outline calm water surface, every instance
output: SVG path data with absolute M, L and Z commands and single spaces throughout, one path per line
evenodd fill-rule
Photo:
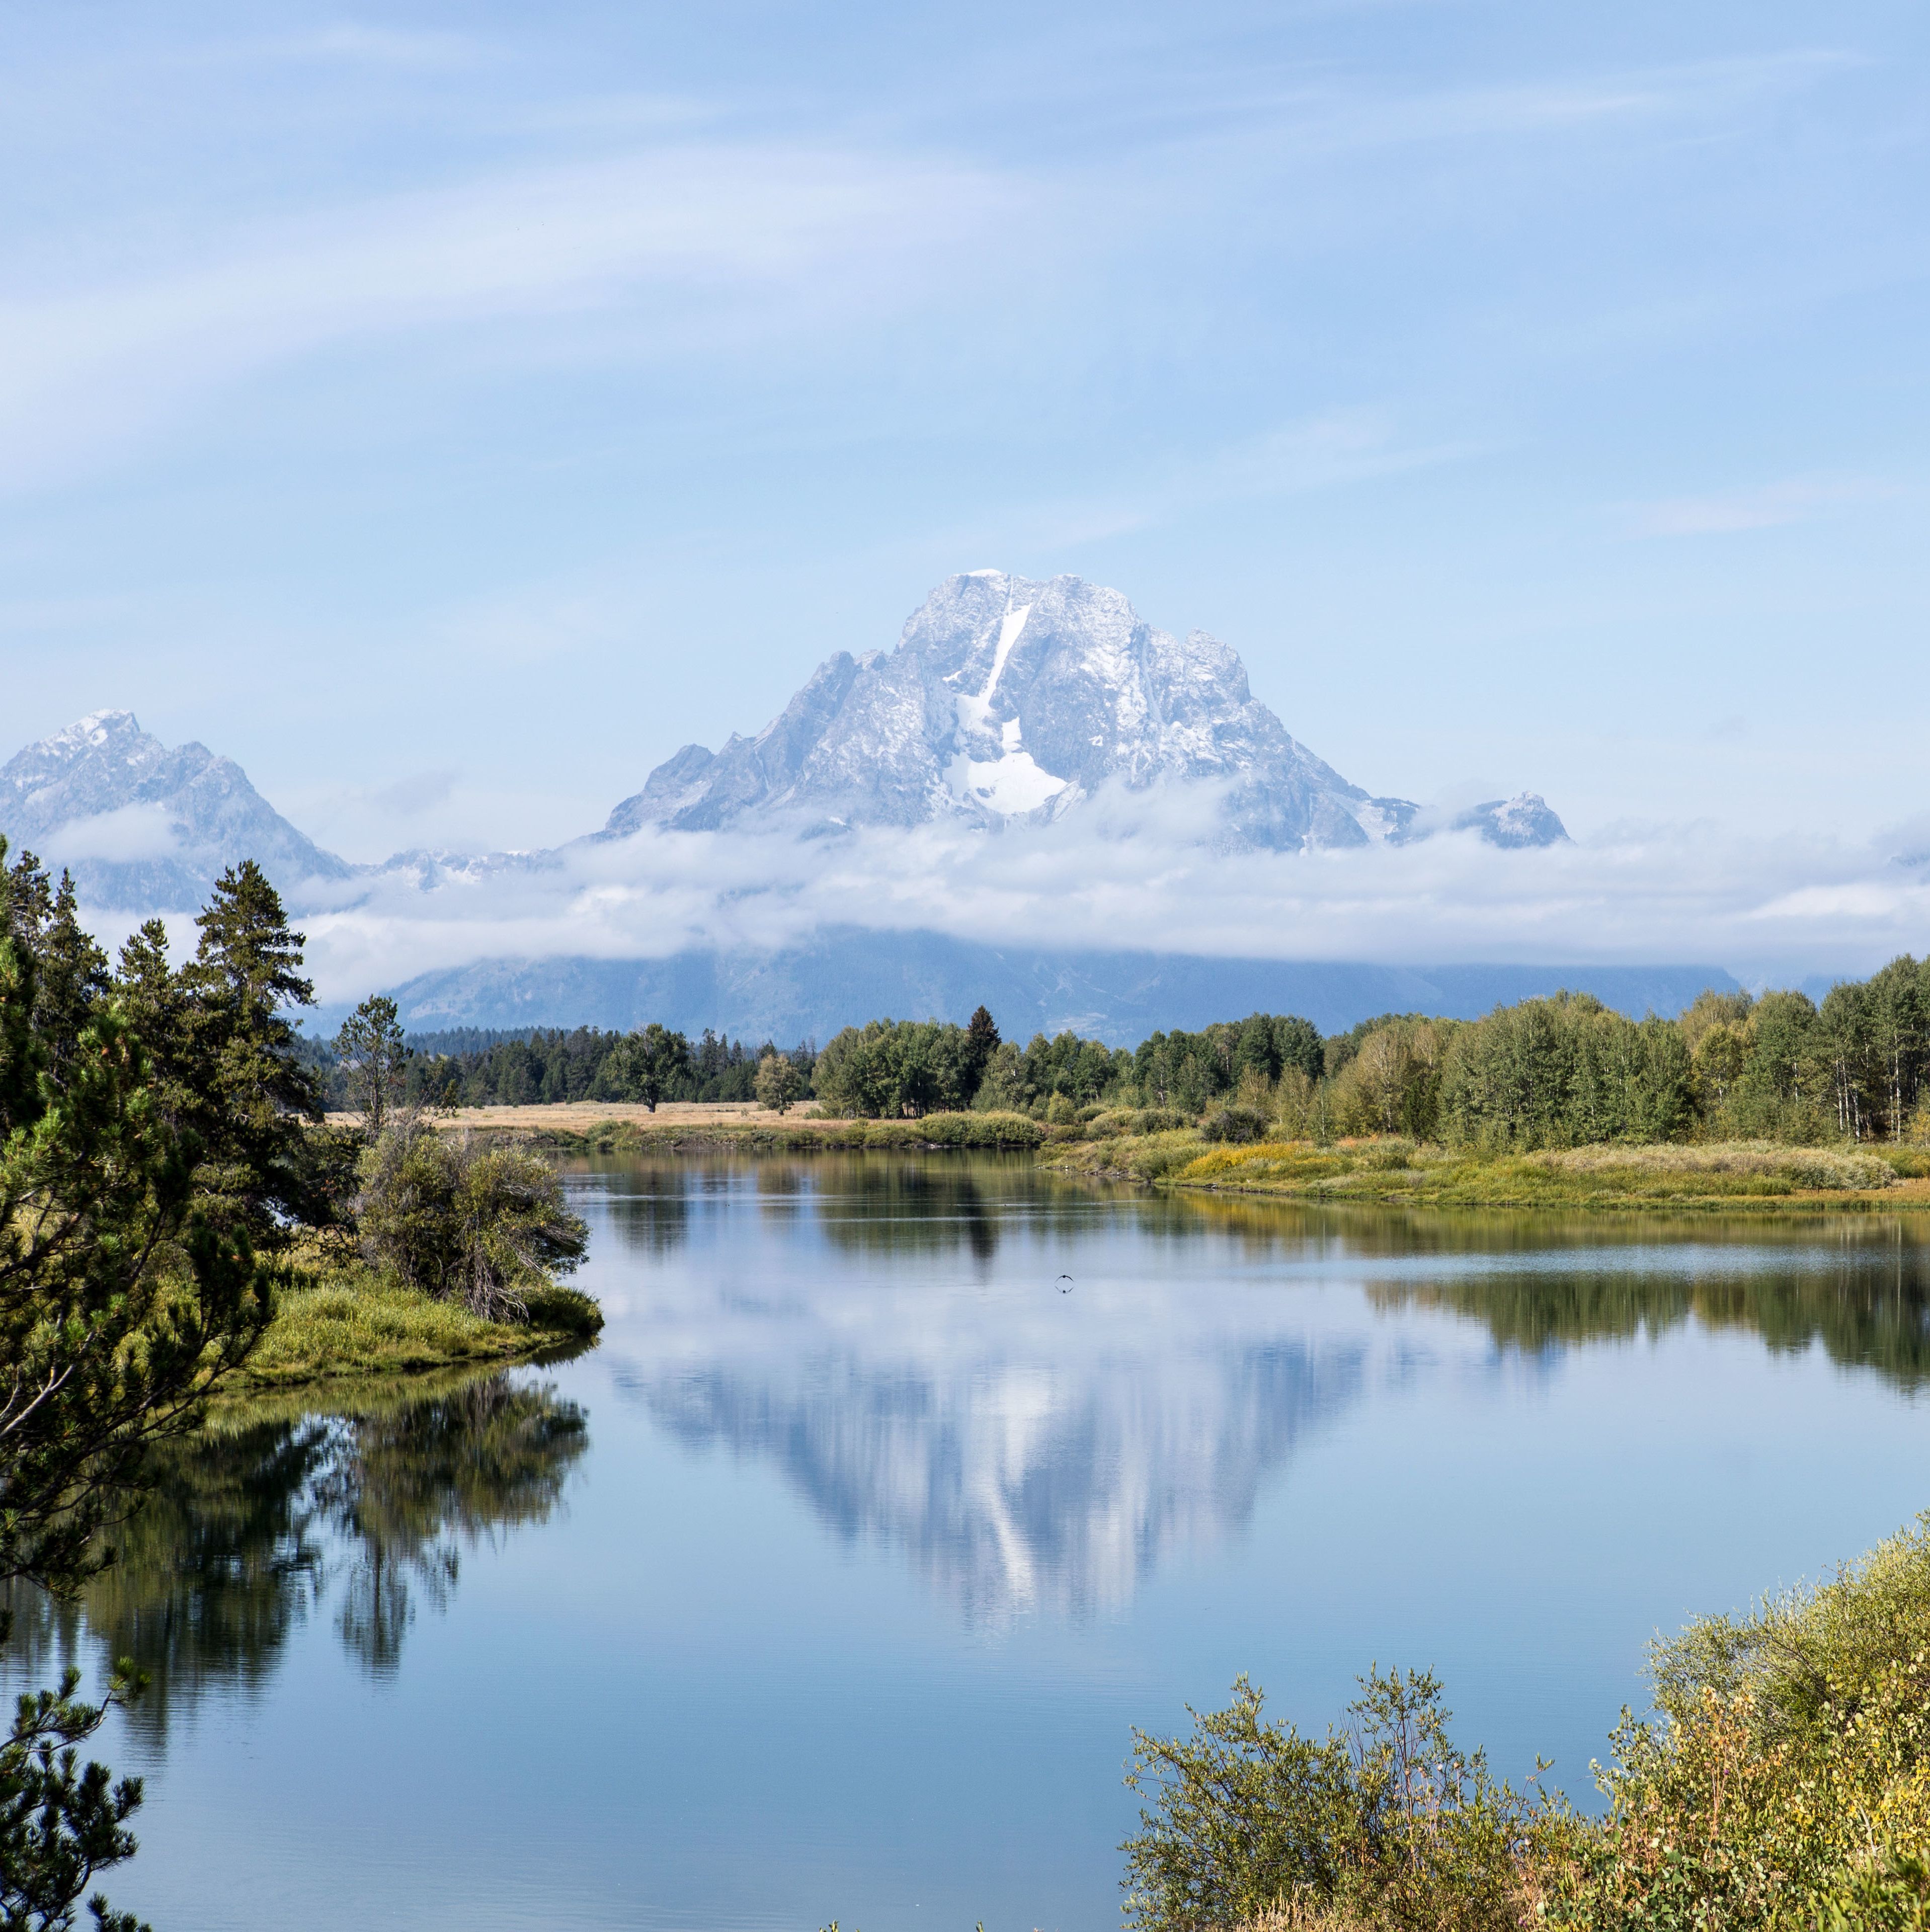
M 1094 1194 L 997 1160 L 827 1156 L 806 1161 L 587 1163 L 572 1174 L 609 1325 L 596 1351 L 548 1369 L 420 1388 L 351 1418 L 270 1409 L 173 1457 L 166 1490 L 84 1612 L 29 1631 L 33 1666 L 133 1652 L 156 1681 L 109 1754 L 149 1780 L 140 1856 L 110 1888 L 164 1932 L 224 1928 L 1104 1928 L 1118 1922 L 1118 1843 L 1134 1816 L 1119 1775 L 1131 1726 L 1176 1727 L 1247 1670 L 1285 1714 L 1322 1725 L 1371 1661 L 1431 1666 L 1446 1678 L 1460 1734 L 1517 1775 L 1542 1751 L 1579 1793 L 1655 1632 L 1854 1553 L 1930 1504 L 1926 1252 L 1892 1222 L 1762 1226 L 1356 1215 Z

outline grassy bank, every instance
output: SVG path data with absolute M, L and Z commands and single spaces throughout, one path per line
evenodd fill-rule
M 1189 1189 L 1265 1195 L 1310 1202 L 1362 1202 L 1397 1207 L 1586 1209 L 1707 1208 L 1745 1213 L 1790 1208 L 1856 1210 L 1930 1208 L 1930 1152 L 1916 1148 L 1793 1148 L 1762 1142 L 1590 1147 L 1527 1153 L 1495 1154 L 1428 1146 L 1395 1136 L 1340 1141 L 1325 1147 L 1305 1140 L 1216 1144 L 1190 1126 L 1058 1143 L 1041 1154 L 1042 1164 L 1065 1174 Z
M 275 1318 L 232 1388 L 236 1395 L 345 1378 L 414 1377 L 433 1370 L 506 1363 L 579 1347 L 601 1329 L 602 1314 L 593 1298 L 560 1286 L 530 1294 L 527 1324 L 492 1323 L 353 1264 L 336 1268 L 296 1265 L 278 1290 Z

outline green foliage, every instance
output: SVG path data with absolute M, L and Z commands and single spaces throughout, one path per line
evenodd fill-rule
M 1370 1673 L 1347 1731 L 1315 1738 L 1264 1719 L 1260 1695 L 1241 1678 L 1228 1709 L 1196 1718 L 1193 1736 L 1166 1741 L 1137 1734 L 1127 1782 L 1152 1798 L 1126 1852 L 1128 1922 L 1150 1932 L 1319 1924 L 1364 1928 L 1551 1928 L 1580 1932 L 1829 1932 L 1930 1926 L 1930 1514 L 1821 1586 L 1767 1600 L 1750 1616 L 1705 1618 L 1654 1652 L 1655 1714 L 1641 1720 L 1625 1711 L 1599 1780 L 1608 1808 L 1589 1820 L 1556 1800 L 1520 1797 L 1451 1742 L 1438 1683 L 1426 1674 Z
M 625 1036 L 610 1056 L 600 1081 L 610 1096 L 641 1101 L 652 1111 L 690 1075 L 691 1049 L 686 1036 L 653 1022 L 640 1032 Z
M 1127 1784 L 1151 1801 L 1142 1810 L 1140 1832 L 1127 1840 L 1126 1921 L 1141 1932 L 1199 1932 L 1250 1924 L 1286 1911 L 1334 1907 L 1373 1924 L 1405 1928 L 1509 1928 L 1521 1924 L 1523 1852 L 1563 1828 L 1562 1814 L 1519 1796 L 1490 1774 L 1482 1754 L 1463 1754 L 1450 1739 L 1439 1684 L 1431 1675 L 1376 1670 L 1363 1679 L 1349 1729 L 1316 1738 L 1264 1716 L 1262 1694 L 1241 1676 L 1225 1710 L 1193 1716 L 1192 1736 L 1165 1740 L 1136 1731 Z
M 130 1676 L 117 1674 L 101 1704 L 89 1706 L 76 1698 L 81 1672 L 71 1667 L 63 1674 L 60 1690 L 22 1695 L 10 1731 L 0 1745 L 0 1925 L 11 1932 L 69 1932 L 77 1905 L 98 1872 L 132 1857 L 138 1845 L 126 1823 L 143 1802 L 143 1782 L 137 1778 L 112 1781 L 110 1772 L 96 1762 L 79 1766 L 77 1747 L 97 1732 L 110 1710 L 126 1702 L 136 1687 Z M 90 1904 L 97 1932 L 146 1932 L 131 1914 L 115 1912 L 98 1892 Z
M 26 1576 L 56 1591 L 72 1588 L 101 1558 L 92 1540 L 125 1490 L 137 1485 L 145 1445 L 155 1434 L 187 1424 L 214 1382 L 246 1354 L 269 1316 L 269 1294 L 245 1231 L 214 1226 L 195 1186 L 187 1145 L 158 1105 L 146 1054 L 118 1001 L 100 996 L 87 1009 L 72 1040 L 36 998 L 43 961 L 34 948 L 47 930 L 29 916 L 16 923 L 11 893 L 0 923 L 0 1578 Z
M 1498 1010 L 1483 1020 L 1457 1030 L 1447 1042 L 1440 1072 L 1439 1122 L 1445 1136 L 1492 1148 L 1556 1147 L 1614 1140 L 1665 1142 L 1684 1131 L 1693 1118 L 1690 1056 L 1679 1027 L 1655 1018 L 1632 1022 L 1587 994 L 1562 994 Z
M 758 1064 L 755 1090 L 759 1105 L 782 1116 L 803 1096 L 805 1084 L 803 1076 L 792 1058 L 773 1052 L 766 1054 Z
M 530 1297 L 578 1265 L 587 1243 L 586 1224 L 567 1209 L 555 1169 L 528 1150 L 437 1133 L 420 1119 L 407 1119 L 387 1129 L 363 1157 L 356 1210 L 362 1250 L 371 1264 L 438 1300 L 451 1300 L 485 1321 L 527 1321 Z
M 1598 1830 L 1551 1869 L 1548 1893 L 1551 1923 L 1598 1928 L 1719 1925 L 1745 1932 L 1786 1925 L 1916 1924 L 1925 1911 L 1924 1868 L 1930 1857 L 1930 1516 L 1820 1586 L 1766 1600 L 1751 1616 L 1707 1618 L 1656 1650 L 1652 1664 L 1658 1716 L 1639 1722 L 1625 1713 L 1601 1784 L 1610 1810 Z
M 530 1028 L 507 1034 L 470 1028 L 410 1035 L 401 1100 L 404 1106 L 524 1106 L 598 1100 L 641 1100 L 627 1071 L 637 1035 L 580 1026 L 572 1030 Z M 770 1041 L 752 1048 L 707 1029 L 695 1042 L 683 1038 L 686 1054 L 658 1087 L 659 1102 L 746 1102 L 754 1099 L 755 1073 L 763 1059 L 779 1051 Z M 335 1053 L 319 1049 L 330 1106 L 341 1110 L 357 1107 L 347 1071 Z M 786 1054 L 807 1084 L 814 1052 L 801 1046 Z
M 917 1022 L 884 1020 L 841 1030 L 818 1054 L 813 1075 L 813 1089 L 826 1112 L 836 1116 L 893 1119 L 936 1112 L 959 1112 L 971 1106 L 978 1090 L 984 1040 L 955 1024 L 934 1021 Z M 989 1055 L 995 1062 L 1004 1048 Z
M 407 1064 L 411 1056 L 404 1040 L 395 1001 L 379 994 L 365 1000 L 340 1028 L 333 1047 L 356 1111 L 362 1115 L 365 1130 L 371 1138 L 380 1138 L 391 1112 L 403 1102 L 407 1090 Z
M 322 1084 L 304 1058 L 290 1010 L 313 1003 L 312 986 L 301 974 L 302 935 L 290 929 L 278 892 L 252 861 L 224 874 L 200 919 L 197 951 L 177 972 L 170 968 L 164 928 L 152 921 L 124 946 L 112 991 L 142 1042 L 151 1072 L 153 1102 L 194 1161 L 196 1201 L 211 1225 L 266 1252 L 283 1248 L 298 1228 L 335 1223 L 353 1183 L 354 1144 L 350 1137 L 323 1130 Z
M 71 1595 L 113 1559 L 101 1532 L 126 1514 L 146 1479 L 150 1445 L 197 1420 L 206 1396 L 253 1348 L 269 1315 L 270 1298 L 245 1218 L 218 1213 L 195 1163 L 203 1143 L 179 1122 L 134 1022 L 135 1004 L 107 984 L 102 958 L 79 931 L 67 882 L 56 895 L 29 856 L 0 876 L 0 1582 L 32 1581 L 55 1595 Z M 59 1690 L 24 1700 L 0 1760 L 0 1924 L 65 1928 L 95 1872 L 133 1852 L 125 1822 L 140 1802 L 140 1786 L 78 1761 L 77 1748 L 134 1687 L 117 1680 L 103 1706 L 78 1704 L 71 1673 Z M 92 1909 L 100 1925 L 132 1928 L 97 1898 Z
M 1298 1016 L 1255 1014 L 1243 1022 L 1217 1024 L 1199 1033 L 1155 1032 L 1131 1056 L 1130 1076 L 1140 1104 L 1176 1108 L 1195 1118 L 1216 1098 L 1234 1094 L 1249 1077 L 1269 1088 L 1289 1071 L 1316 1080 L 1324 1070 L 1324 1050 L 1317 1029 Z

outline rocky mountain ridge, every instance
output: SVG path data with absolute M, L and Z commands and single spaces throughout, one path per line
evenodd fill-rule
M 1285 850 L 1406 842 L 1424 830 L 1415 801 L 1370 795 L 1301 745 L 1252 692 L 1238 654 L 1202 630 L 1178 639 L 1140 620 L 1122 594 L 1069 575 L 1042 581 L 981 570 L 948 579 L 912 615 L 893 652 L 838 652 L 823 663 L 778 717 L 753 738 L 734 735 L 719 752 L 687 744 L 615 808 L 602 836 L 622 838 L 650 824 L 681 831 L 791 827 L 805 832 L 959 819 L 986 826 L 1061 818 L 1110 784 L 1142 793 L 1157 787 L 1211 784 L 1220 791 L 1219 844 Z M 1539 845 L 1566 839 L 1561 821 L 1537 794 L 1483 804 L 1451 822 L 1506 846 Z
M 1536 794 L 1488 802 L 1445 822 L 1405 799 L 1370 795 L 1301 746 L 1252 694 L 1238 653 L 1199 630 L 1178 639 L 1143 622 L 1121 594 L 1068 575 L 1042 581 L 980 571 L 949 579 L 912 615 L 893 651 L 834 654 L 756 737 L 733 736 L 719 752 L 689 745 L 658 767 L 590 839 L 608 843 L 651 826 L 691 833 L 742 829 L 821 835 L 863 826 L 908 828 L 941 820 L 985 829 L 1058 821 L 1111 789 L 1205 803 L 1211 817 L 1207 842 L 1223 849 L 1309 850 L 1408 842 L 1438 829 L 1474 829 L 1496 845 L 1527 848 L 1565 840 L 1562 823 Z M 149 911 L 197 908 L 224 868 L 245 856 L 260 862 L 296 905 L 339 904 L 365 879 L 433 890 L 505 872 L 554 869 L 569 852 L 468 854 L 412 850 L 376 866 L 353 865 L 317 845 L 263 799 L 239 765 L 195 742 L 168 748 L 125 710 L 100 710 L 17 753 L 0 770 L 0 833 L 73 872 L 84 902 L 105 910 Z
M 317 846 L 263 800 L 239 764 L 194 741 L 171 748 L 142 730 L 131 711 L 104 709 L 18 752 L 0 770 L 0 829 L 16 852 L 31 848 L 71 869 L 84 901 L 98 907 L 141 910 L 198 907 L 221 870 L 242 857 L 252 856 L 279 880 L 347 880 L 356 868 Z

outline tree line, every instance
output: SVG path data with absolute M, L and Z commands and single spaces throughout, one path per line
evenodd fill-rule
M 569 1030 L 536 1028 L 494 1033 L 479 1029 L 408 1034 L 398 1096 L 406 1104 L 419 1106 L 528 1106 L 575 1101 L 746 1102 L 755 1100 L 758 1069 L 766 1058 L 779 1054 L 797 1069 L 804 1090 L 817 1055 L 809 1044 L 782 1052 L 769 1040 L 754 1046 L 706 1028 L 696 1040 L 669 1028 L 641 1028 L 634 1034 L 581 1025 Z M 304 1051 L 318 1070 L 331 1112 L 358 1111 L 354 1078 L 339 1036 L 330 1042 L 304 1042 Z
M 1381 1133 L 1502 1150 L 1688 1139 L 1760 1138 L 1794 1144 L 1930 1137 L 1930 962 L 1901 956 L 1866 980 L 1841 982 L 1818 1004 L 1799 991 L 1706 991 L 1679 1017 L 1632 1019 L 1583 992 L 1524 1000 L 1471 1022 L 1388 1013 L 1327 1036 L 1304 1017 L 1259 1013 L 1196 1030 L 1157 1030 L 1131 1050 L 1066 1031 L 1009 1042 L 983 1005 L 967 1023 L 881 1019 L 841 1030 L 819 1051 L 746 1046 L 707 1030 L 698 1042 L 656 1023 L 628 1035 L 585 1028 L 499 1040 L 470 1054 L 419 1055 L 408 1072 L 409 1090 L 481 1102 L 554 1098 L 626 1100 L 806 1099 L 838 1118 L 895 1118 L 962 1110 L 1017 1112 L 1058 1125 L 1123 1108 L 1207 1124 L 1223 1136 L 1328 1138 Z M 347 1094 L 347 1074 L 338 1067 L 333 1091 Z

